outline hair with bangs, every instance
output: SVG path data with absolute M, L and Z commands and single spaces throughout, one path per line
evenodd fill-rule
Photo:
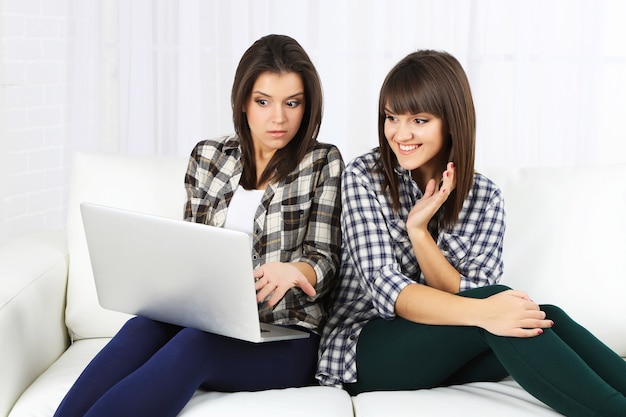
M 280 181 L 296 168 L 306 153 L 314 147 L 322 120 L 322 88 L 318 73 L 308 55 L 298 42 L 289 36 L 272 34 L 260 38 L 249 47 L 240 60 L 235 75 L 231 95 L 234 128 L 241 141 L 243 172 L 240 184 L 246 189 L 255 189 L 257 185 L 270 181 Z M 259 76 L 266 72 L 277 74 L 296 73 L 301 77 L 304 88 L 304 114 L 298 131 L 294 137 L 284 148 L 277 150 L 261 175 L 257 178 L 253 141 L 244 108 L 251 95 L 254 84 Z
M 398 162 L 384 134 L 384 127 L 387 109 L 396 114 L 415 114 L 423 112 L 429 113 L 442 119 L 445 131 L 448 132 L 449 161 L 454 162 L 456 170 L 456 187 L 444 204 L 444 226 L 450 226 L 457 221 L 464 201 L 473 185 L 475 150 L 475 132 L 476 128 L 475 111 L 468 79 L 461 65 L 456 58 L 446 52 L 427 50 L 421 50 L 408 55 L 392 68 L 384 81 L 380 91 L 378 124 L 379 147 L 381 155 L 381 166 L 384 177 L 383 192 L 389 189 L 394 210 L 399 210 L 399 180 L 395 172 Z M 447 167 L 441 166 L 442 173 Z

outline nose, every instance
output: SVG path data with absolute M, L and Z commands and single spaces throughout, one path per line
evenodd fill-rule
M 277 124 L 280 124 L 285 122 L 286 118 L 285 110 L 282 105 L 279 104 L 272 107 L 272 121 Z
M 396 141 L 404 141 L 412 139 L 413 135 L 413 134 L 410 127 L 407 122 L 402 121 L 397 125 L 397 129 L 395 133 L 394 138 Z

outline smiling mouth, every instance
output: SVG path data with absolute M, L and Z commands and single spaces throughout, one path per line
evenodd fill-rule
M 403 152 L 409 152 L 417 149 L 422 145 L 416 144 L 408 145 L 402 144 L 398 144 L 399 150 Z

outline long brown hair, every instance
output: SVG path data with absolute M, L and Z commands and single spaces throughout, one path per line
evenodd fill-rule
M 468 79 L 458 60 L 446 52 L 422 50 L 410 54 L 403 59 L 389 72 L 381 88 L 379 102 L 378 131 L 382 170 L 384 177 L 383 192 L 389 189 L 394 210 L 399 209 L 399 180 L 394 171 L 398 164 L 397 159 L 390 147 L 384 133 L 386 107 L 397 114 L 427 112 L 442 119 L 445 129 L 449 134 L 450 161 L 454 162 L 456 169 L 456 187 L 444 205 L 443 225 L 450 226 L 456 222 L 464 201 L 473 185 L 474 171 L 476 122 L 474 105 Z
M 308 151 L 315 145 L 322 118 L 322 89 L 319 75 L 308 55 L 298 42 L 286 35 L 268 35 L 257 40 L 243 55 L 236 70 L 231 95 L 231 102 L 235 131 L 241 140 L 243 172 L 240 184 L 246 189 L 254 189 L 257 185 L 270 181 L 279 181 L 285 178 L 300 162 Z M 257 178 L 253 144 L 250 130 L 244 110 L 245 105 L 251 94 L 253 86 L 260 74 L 266 72 L 277 73 L 297 73 L 301 77 L 304 87 L 305 110 L 299 130 L 289 144 L 276 152 L 259 178 Z

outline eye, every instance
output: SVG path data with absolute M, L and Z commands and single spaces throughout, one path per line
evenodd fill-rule
M 395 116 L 388 114 L 386 114 L 385 117 L 386 120 L 390 121 L 394 122 L 392 121 L 397 121 L 397 118 Z
M 265 99 L 259 98 L 260 99 L 255 99 L 255 102 L 261 106 L 267 106 L 269 103 L 269 101 Z
M 301 104 L 300 101 L 296 100 L 290 100 L 285 103 L 288 107 L 294 108 L 297 107 Z
M 428 122 L 428 120 L 423 118 L 418 118 L 414 119 L 414 121 L 416 124 L 424 124 Z

